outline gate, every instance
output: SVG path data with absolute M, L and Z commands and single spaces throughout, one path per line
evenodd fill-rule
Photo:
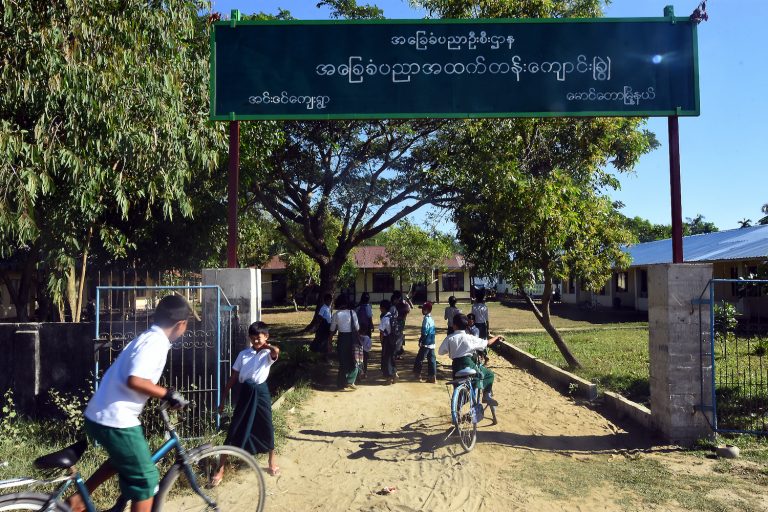
M 713 373 L 712 384 L 714 431 L 722 433 L 740 433 L 768 435 L 768 280 L 714 279 L 709 284 L 709 304 L 710 323 L 709 336 Z
M 239 335 L 236 307 L 232 306 L 220 288 L 213 285 L 162 286 L 97 286 L 96 294 L 95 384 L 97 388 L 104 372 L 129 342 L 152 325 L 151 320 L 156 305 L 163 296 L 176 293 L 185 296 L 201 320 L 190 319 L 186 333 L 172 344 L 160 385 L 174 387 L 192 402 L 189 412 L 179 416 L 182 422 L 176 426 L 182 437 L 202 437 L 218 430 L 221 419 L 217 410 L 221 400 L 221 391 L 230 375 L 232 348 Z M 152 407 L 148 408 L 142 421 L 149 431 L 160 426 Z

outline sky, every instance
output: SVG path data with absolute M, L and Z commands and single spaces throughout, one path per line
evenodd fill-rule
M 764 215 L 759 211 L 762 205 L 768 203 L 768 42 L 765 21 L 768 10 L 768 0 L 709 0 L 706 5 L 710 20 L 699 25 L 699 57 L 701 116 L 679 118 L 683 217 L 694 217 L 699 214 L 722 230 L 737 228 L 741 219 L 756 221 Z M 624 215 L 644 217 L 654 223 L 667 224 L 671 222 L 669 190 L 669 161 L 666 118 L 650 118 L 647 127 L 655 134 L 662 146 L 641 158 L 631 175 L 620 175 L 621 190 L 609 193 L 613 198 L 625 204 Z M 224 13 L 236 8 L 245 13 L 261 12 L 276 13 L 278 7 L 289 10 L 296 19 L 328 19 L 328 10 L 316 8 L 317 0 L 214 0 L 214 10 Z M 664 5 L 674 5 L 676 16 L 688 16 L 695 8 L 700 0 L 615 0 L 606 9 L 606 17 L 662 17 Z M 410 8 L 406 0 L 358 0 L 359 4 L 373 3 L 382 8 L 387 18 L 423 18 L 425 13 Z M 415 219 L 423 222 L 426 212 L 421 212 Z

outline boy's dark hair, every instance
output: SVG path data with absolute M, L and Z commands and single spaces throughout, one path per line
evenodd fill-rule
M 470 319 L 474 321 L 476 320 L 475 315 L 471 313 L 470 313 L 466 315 L 468 320 L 470 320 Z
M 325 293 L 323 297 L 323 302 L 325 303 L 329 303 L 333 301 L 333 297 L 332 294 L 328 293 Z
M 248 333 L 249 336 L 256 336 L 261 333 L 269 335 L 269 330 L 268 325 L 262 321 L 258 321 L 253 323 L 249 326 Z
M 476 291 L 476 301 L 481 303 L 484 302 L 485 296 L 485 290 L 481 290 L 483 289 Z
M 455 330 L 461 331 L 467 329 L 468 323 L 467 316 L 463 314 L 458 314 L 453 316 L 453 325 Z
M 348 300 L 346 295 L 345 294 L 341 294 L 337 296 L 335 303 L 335 308 L 338 309 L 347 309 L 348 304 Z
M 360 300 L 360 304 L 366 304 L 369 302 L 370 298 L 369 294 L 366 292 L 364 292 L 361 296 Z
M 386 310 L 388 312 L 391 307 L 391 302 L 388 300 L 385 299 L 380 302 L 380 306 L 381 308 Z
M 181 295 L 172 294 L 163 297 L 159 302 L 154 312 L 153 323 L 159 327 L 164 328 L 169 328 L 173 326 L 178 322 L 188 320 L 193 313 L 190 305 L 186 299 Z
M 395 290 L 392 295 L 393 299 L 398 299 L 402 298 L 402 291 L 398 290 Z
M 450 296 L 448 300 L 450 306 L 454 307 L 457 301 L 455 297 L 456 296 Z

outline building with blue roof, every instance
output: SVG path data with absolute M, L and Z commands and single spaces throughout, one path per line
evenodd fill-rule
M 768 261 L 768 224 L 750 227 L 683 237 L 684 262 L 705 262 L 713 264 L 713 277 L 724 279 L 747 279 L 757 273 L 759 267 Z M 613 278 L 600 291 L 592 292 L 582 289 L 579 282 L 573 279 L 563 284 L 561 292 L 563 302 L 578 303 L 589 301 L 604 307 L 628 307 L 644 311 L 648 311 L 648 266 L 672 262 L 672 239 L 666 239 L 633 245 L 625 249 L 632 259 L 629 269 L 614 272 Z M 737 284 L 718 283 L 715 290 L 716 299 L 732 302 L 740 306 L 745 300 Z M 768 307 L 768 298 L 756 287 L 752 299 L 767 302 L 760 307 Z

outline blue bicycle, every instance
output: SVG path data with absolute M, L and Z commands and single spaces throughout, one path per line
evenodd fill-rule
M 171 452 L 175 451 L 176 461 L 162 478 L 153 505 L 153 511 L 250 511 L 263 512 L 266 497 L 265 480 L 262 472 L 253 456 L 239 448 L 225 445 L 217 446 L 205 444 L 186 451 L 170 420 L 167 404 L 161 403 L 159 410 L 168 439 L 152 456 L 152 462 L 157 463 Z M 66 471 L 66 474 L 47 480 L 24 478 L 0 481 L 0 490 L 22 486 L 31 486 L 62 483 L 53 493 L 22 492 L 0 496 L 0 512 L 11 511 L 37 511 L 70 512 L 70 507 L 62 500 L 66 493 L 73 485 L 84 499 L 88 512 L 96 512 L 96 508 L 86 488 L 84 480 L 75 466 L 87 448 L 87 441 L 83 440 L 64 449 L 36 459 L 33 464 L 39 469 L 51 471 Z M 121 512 L 127 509 L 128 499 L 120 496 L 109 512 Z M 217 479 L 222 467 L 224 471 L 224 479 Z
M 481 391 L 478 387 L 479 378 L 477 370 L 470 368 L 465 368 L 455 373 L 455 379 L 447 382 L 446 386 L 453 386 L 453 390 L 448 389 L 451 399 L 451 415 L 453 426 L 449 435 L 455 431 L 458 433 L 461 446 L 468 452 L 475 447 L 477 436 L 477 425 L 485 416 L 485 411 L 489 410 L 491 414 L 491 421 L 494 426 L 497 422 L 496 407 L 488 404 L 483 404 L 481 398 Z M 482 368 L 487 358 L 487 354 L 483 351 L 475 354 L 474 359 L 475 363 Z

